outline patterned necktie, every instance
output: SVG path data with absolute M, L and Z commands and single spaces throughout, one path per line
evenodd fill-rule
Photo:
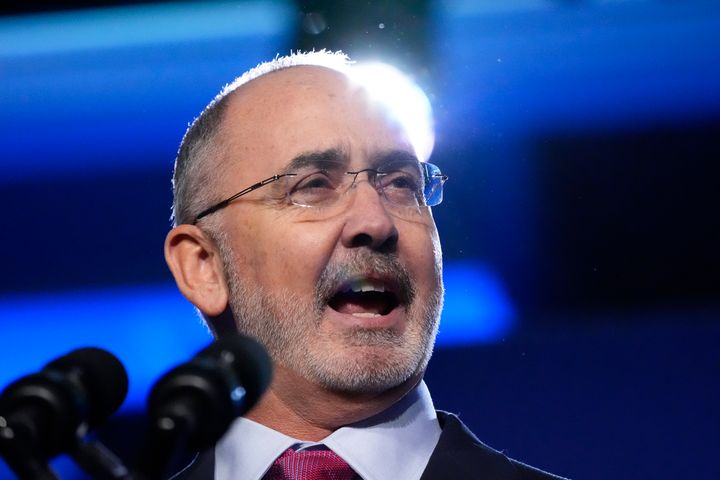
M 290 447 L 279 457 L 275 461 L 263 478 L 263 480 L 356 480 L 360 478 L 344 460 L 332 451 L 327 449 L 295 451 Z

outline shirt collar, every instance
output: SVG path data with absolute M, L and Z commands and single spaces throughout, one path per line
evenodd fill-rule
M 292 445 L 297 449 L 311 448 L 319 444 L 325 445 L 340 456 L 365 480 L 377 480 L 390 478 L 417 479 L 421 476 L 438 441 L 441 431 L 427 386 L 421 381 L 418 386 L 390 408 L 371 418 L 339 429 L 318 443 L 303 442 L 242 417 L 236 420 L 229 431 L 216 447 L 216 480 L 228 480 L 237 478 L 260 479 L 277 457 Z
M 389 409 L 369 419 L 338 429 L 321 442 L 339 455 L 365 480 L 396 479 L 419 479 L 427 464 L 440 436 L 441 431 L 430 395 L 425 383 L 421 382 L 417 387 Z
M 295 444 L 297 440 L 246 418 L 240 417 L 233 422 L 230 429 L 217 444 L 215 450 L 215 480 L 250 479 L 260 479 L 273 463 L 275 459 L 291 446 Z

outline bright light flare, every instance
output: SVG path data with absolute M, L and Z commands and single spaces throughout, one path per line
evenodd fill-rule
M 433 149 L 434 141 L 432 110 L 429 99 L 422 89 L 410 78 L 393 66 L 380 62 L 360 63 L 353 66 L 348 73 L 354 81 L 367 91 L 373 101 L 378 103 L 385 107 L 392 119 L 398 122 L 406 132 L 418 158 L 422 161 L 427 161 Z

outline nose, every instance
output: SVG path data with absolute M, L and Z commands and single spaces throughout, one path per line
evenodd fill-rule
M 395 250 L 398 240 L 398 231 L 395 224 L 395 219 L 390 215 L 380 194 L 370 181 L 362 181 L 358 178 L 352 188 L 355 192 L 347 192 L 353 197 L 346 213 L 341 239 L 343 245 L 348 248 L 366 247 L 379 251 L 390 252 Z

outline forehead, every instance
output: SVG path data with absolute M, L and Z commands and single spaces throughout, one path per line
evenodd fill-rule
M 228 174 L 224 177 L 236 177 L 232 172 L 239 171 L 241 176 L 251 181 L 280 171 L 299 155 L 332 150 L 345 151 L 348 164 L 363 165 L 387 151 L 413 151 L 406 133 L 381 104 L 374 103 L 365 90 L 355 85 L 341 73 L 323 67 L 301 66 L 273 72 L 250 82 L 234 93 L 226 110 L 221 130 L 224 155 L 223 162 Z

